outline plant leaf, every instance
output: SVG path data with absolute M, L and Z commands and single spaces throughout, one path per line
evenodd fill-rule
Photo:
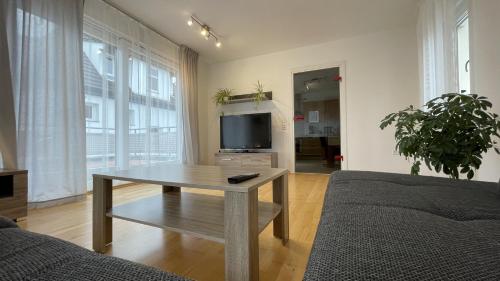
M 467 172 L 467 178 L 468 180 L 472 179 L 474 175 L 474 171 L 473 170 L 469 170 L 471 171 Z

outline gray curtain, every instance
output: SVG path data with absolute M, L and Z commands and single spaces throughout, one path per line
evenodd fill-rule
M 180 80 L 182 108 L 183 140 L 183 162 L 189 164 L 197 164 L 199 160 L 198 127 L 198 118 L 197 114 L 198 108 L 197 94 L 198 90 L 197 80 L 198 58 L 198 53 L 185 46 L 181 46 L 179 59 L 180 61 Z
M 16 137 L 16 127 L 14 103 L 14 95 L 12 85 L 12 79 L 10 70 L 10 66 L 7 31 L 7 19 L 8 15 L 6 6 L 7 2 L 3 1 L 0 4 L 0 69 L 3 69 L 0 73 L 0 86 L 1 84 L 0 94 L 0 168 L 8 168 L 13 169 L 17 168 Z

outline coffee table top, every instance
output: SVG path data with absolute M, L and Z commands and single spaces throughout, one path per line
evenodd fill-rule
M 13 169 L 0 168 L 0 176 L 14 175 L 21 174 L 25 174 L 29 171 L 25 170 Z
M 160 165 L 137 167 L 125 170 L 117 170 L 93 174 L 93 176 L 102 178 L 163 185 L 187 187 L 217 190 L 247 192 L 288 173 L 288 169 L 274 168 L 259 168 L 237 167 L 217 166 L 195 165 L 167 164 L 158 164 Z M 238 184 L 229 184 L 226 178 L 246 173 L 260 173 L 260 176 Z

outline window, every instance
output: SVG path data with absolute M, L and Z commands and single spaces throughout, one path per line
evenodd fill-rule
M 83 45 L 83 64 L 85 96 L 86 132 L 86 142 L 87 182 L 87 186 L 91 188 L 92 174 L 107 168 L 116 167 L 115 130 L 115 83 L 109 79 L 114 79 L 114 55 L 116 52 L 116 47 L 88 34 L 84 34 Z M 106 55 L 102 54 L 106 49 Z
M 309 111 L 308 114 L 308 122 L 311 123 L 319 123 L 319 111 Z
M 175 102 L 175 89 L 177 88 L 177 84 L 176 83 L 177 79 L 174 73 L 170 73 L 172 85 L 172 89 L 169 94 L 168 97 L 168 98 L 171 102 Z
M 125 169 L 129 167 L 154 163 L 172 161 L 180 161 L 179 135 L 177 131 L 179 121 L 175 96 L 178 90 L 176 80 L 177 68 L 162 57 L 154 55 L 152 51 L 123 46 L 118 47 L 118 36 L 110 31 L 101 30 L 94 35 L 89 33 L 99 27 L 85 27 L 83 47 L 84 53 L 84 78 L 86 109 L 85 113 L 88 121 L 93 120 L 98 122 L 87 122 L 87 180 L 90 188 L 93 173 L 111 168 Z M 120 70 L 118 53 L 125 53 L 128 57 L 128 66 L 121 71 L 127 71 L 127 75 L 115 76 Z M 128 88 L 122 89 L 116 87 L 123 84 L 128 82 Z M 123 125 L 124 120 L 128 120 L 128 127 Z M 128 77 L 128 81 L 121 81 L 122 77 Z M 103 37 L 102 32 L 111 32 Z
M 135 126 L 136 122 L 135 121 L 135 111 L 133 109 L 129 109 L 129 126 L 131 127 Z
M 158 93 L 159 89 L 158 69 L 159 68 L 153 67 L 151 67 L 151 90 L 156 93 Z
M 458 21 L 457 28 L 457 47 L 458 59 L 457 57 L 458 65 L 458 81 L 460 92 L 470 94 L 470 75 L 469 52 L 469 20 L 466 14 Z
M 177 116 L 175 100 L 171 98 L 175 95 L 176 84 L 172 83 L 171 75 L 175 75 L 175 71 L 167 66 L 159 60 L 152 60 L 150 65 L 146 62 L 147 60 L 142 54 L 134 54 L 129 62 L 130 77 L 129 84 L 130 91 L 129 98 L 129 105 L 134 111 L 134 123 L 130 122 L 129 127 L 129 157 L 131 166 L 152 163 L 170 161 L 175 161 L 178 157 L 177 124 L 178 120 Z M 149 92 L 146 83 L 146 79 L 149 67 L 149 78 L 151 82 L 151 89 Z
M 85 116 L 87 121 L 96 122 L 100 121 L 99 120 L 99 105 L 94 103 L 86 103 L 85 106 Z
M 92 118 L 92 106 L 90 105 L 86 105 L 85 108 L 85 116 L 87 120 L 91 120 Z
M 108 80 L 114 81 L 115 72 L 114 69 L 115 69 L 113 56 L 109 55 L 107 55 L 105 59 L 105 63 L 104 68 L 105 66 L 105 72 Z
M 417 29 L 417 34 L 419 49 L 420 90 L 421 89 L 423 104 L 446 93 L 455 92 L 469 93 L 469 47 L 468 6 L 467 1 L 461 0 L 455 0 L 453 1 L 423 1 L 419 7 Z
M 84 75 L 85 101 L 99 105 L 99 122 L 87 122 L 87 167 L 89 187 L 91 187 L 92 174 L 110 169 L 125 169 L 138 165 L 147 165 L 152 163 L 172 161 L 179 162 L 181 158 L 181 134 L 177 130 L 181 122 L 177 108 L 178 99 L 175 98 L 179 88 L 171 76 L 177 76 L 179 69 L 179 57 L 178 46 L 131 19 L 126 15 L 112 9 L 102 1 L 85 1 L 86 8 L 83 26 Z M 117 28 L 116 22 L 126 23 L 128 28 Z M 152 38 L 145 42 L 141 38 Z

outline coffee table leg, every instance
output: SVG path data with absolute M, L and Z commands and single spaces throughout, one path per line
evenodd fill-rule
M 275 237 L 282 239 L 283 246 L 287 243 L 289 238 L 289 220 L 288 197 L 288 175 L 286 174 L 278 178 L 273 181 L 273 202 L 282 206 L 282 210 L 278 215 L 273 221 L 273 233 Z
M 112 218 L 106 216 L 106 212 L 112 207 L 112 180 L 94 176 L 93 179 L 93 229 L 92 233 L 93 237 L 93 248 L 96 252 L 105 253 L 105 246 L 112 242 Z
M 225 280 L 231 281 L 236 280 L 236 281 L 259 280 L 259 274 L 258 215 L 258 191 L 255 189 L 247 193 L 241 192 L 225 191 L 224 223 L 225 227 Z
M 174 192 L 180 192 L 182 188 L 174 186 L 169 186 L 163 185 L 162 188 L 163 193 Z

